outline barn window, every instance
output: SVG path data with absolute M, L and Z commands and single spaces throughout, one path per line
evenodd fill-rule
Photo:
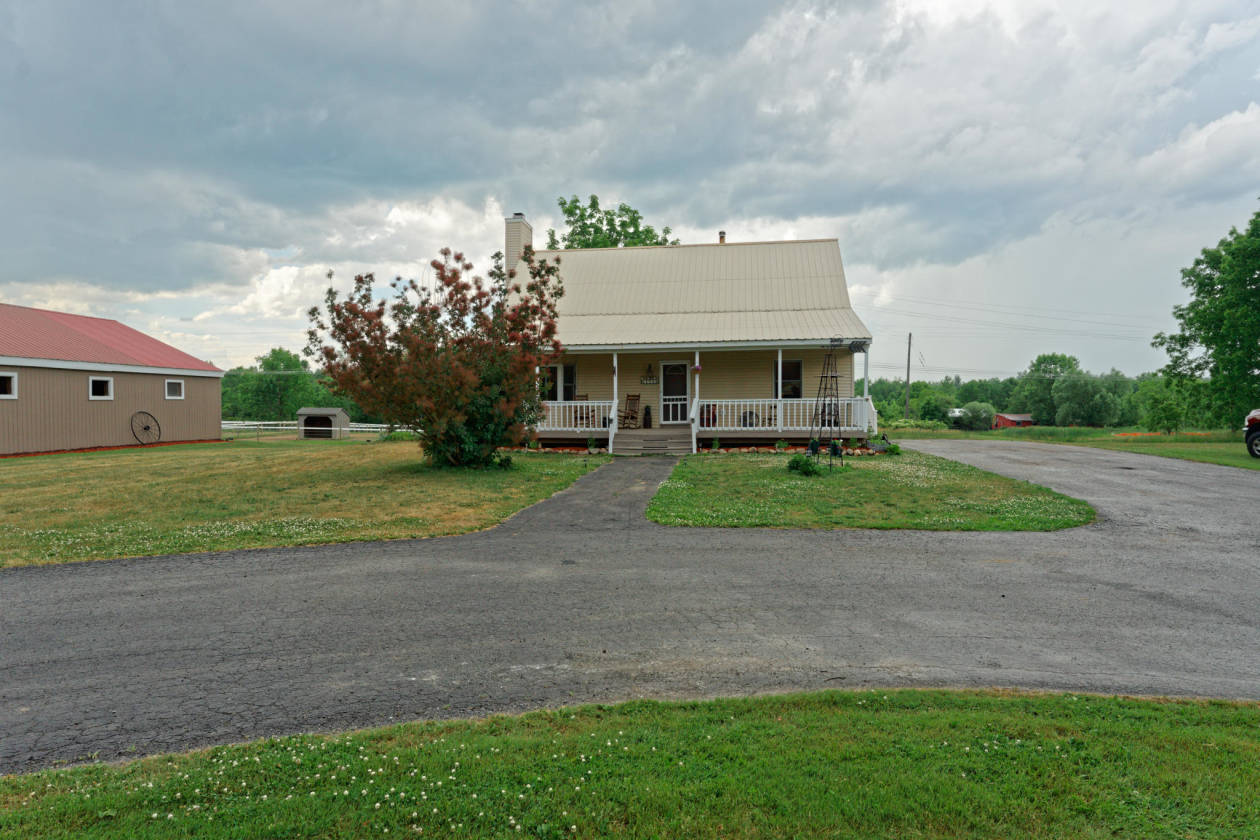
M 113 400 L 113 377 L 89 377 L 89 400 Z
M 184 400 L 184 380 L 180 379 L 167 379 L 165 382 L 165 395 L 167 400 Z
M 0 371 L 0 399 L 17 399 L 18 393 L 18 378 L 16 372 Z
M 776 398 L 793 399 L 799 399 L 802 395 L 802 385 L 803 373 L 801 360 L 791 360 L 783 359 L 782 364 L 782 381 L 776 389 Z M 775 369 L 771 379 L 777 379 L 778 373 L 778 363 L 776 359 L 772 364 Z

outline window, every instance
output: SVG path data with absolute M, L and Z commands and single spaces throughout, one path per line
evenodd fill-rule
M 169 379 L 165 381 L 165 396 L 167 400 L 184 400 L 184 380 L 180 379 Z
M 0 399 L 17 399 L 18 395 L 18 377 L 16 372 L 0 371 Z
M 543 369 L 542 399 L 546 401 L 556 401 L 562 399 L 566 401 L 573 401 L 577 392 L 576 383 L 576 366 L 573 364 L 549 366 Z
M 113 400 L 113 377 L 89 377 L 89 400 Z
M 801 360 L 791 360 L 783 359 L 782 364 L 782 381 L 775 390 L 775 398 L 798 399 L 802 397 L 803 364 Z M 773 363 L 772 381 L 777 379 L 779 367 L 777 359 Z

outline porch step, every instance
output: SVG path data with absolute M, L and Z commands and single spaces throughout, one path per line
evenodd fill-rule
M 618 430 L 615 437 L 614 454 L 623 455 L 668 454 L 689 454 L 691 450 L 691 434 L 688 426 L 681 429 L 667 427 L 662 429 L 640 430 Z

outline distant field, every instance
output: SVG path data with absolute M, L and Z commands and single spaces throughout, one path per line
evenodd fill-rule
M 370 443 L 355 441 L 283 441 L 263 440 L 0 459 L 0 567 L 143 555 L 457 534 L 493 525 L 522 508 L 547 497 L 606 461 L 608 457 L 521 453 L 510 470 L 442 470 L 424 466 L 417 443 Z
M 678 703 L 648 702 L 542 711 L 519 717 L 409 724 L 345 734 L 296 736 L 134 761 L 0 777 L 0 840 L 51 838 L 209 838 L 513 837 L 532 838 L 764 838 L 1252 838 L 1260 824 L 1259 707 L 1253 703 L 1151 700 L 1084 695 L 970 691 L 868 690 Z
M 952 530 L 1053 530 L 1086 524 L 1094 520 L 1095 512 L 1087 503 L 1030 483 L 1011 479 L 943 458 L 910 451 L 900 454 L 845 459 L 845 466 L 809 478 L 787 471 L 787 455 L 699 454 L 686 457 L 659 489 L 647 508 L 648 518 L 665 525 L 716 527 L 849 528 Z
M 976 432 L 953 430 L 928 430 L 912 429 L 887 431 L 888 438 L 895 440 L 954 438 L 960 439 L 1020 440 L 1086 446 L 1252 469 L 1260 469 L 1260 459 L 1252 458 L 1246 451 L 1241 431 L 1217 431 L 1180 433 L 1171 436 L 1163 435 L 1131 434 L 1142 430 L 1134 429 L 1107 429 L 1047 427 L 1028 427 Z

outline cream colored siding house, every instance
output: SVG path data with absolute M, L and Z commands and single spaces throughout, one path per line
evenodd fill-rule
M 854 354 L 870 346 L 872 335 L 850 307 L 838 242 L 834 239 L 727 244 L 724 234 L 715 244 L 537 252 L 540 258 L 560 258 L 564 293 L 558 303 L 558 334 L 566 355 L 549 373 L 543 418 L 536 430 L 545 441 L 572 443 L 594 437 L 619 452 L 618 437 L 625 443 L 655 434 L 686 442 L 691 451 L 717 436 L 725 443 L 805 441 L 819 421 L 816 399 L 826 356 L 833 355 L 839 397 L 828 401 L 827 415 L 845 438 L 865 439 L 876 430 L 877 417 L 867 396 L 854 397 Z M 533 234 L 523 215 L 506 219 L 506 260 L 513 268 Z M 637 422 L 625 410 L 637 395 L 639 408 Z

